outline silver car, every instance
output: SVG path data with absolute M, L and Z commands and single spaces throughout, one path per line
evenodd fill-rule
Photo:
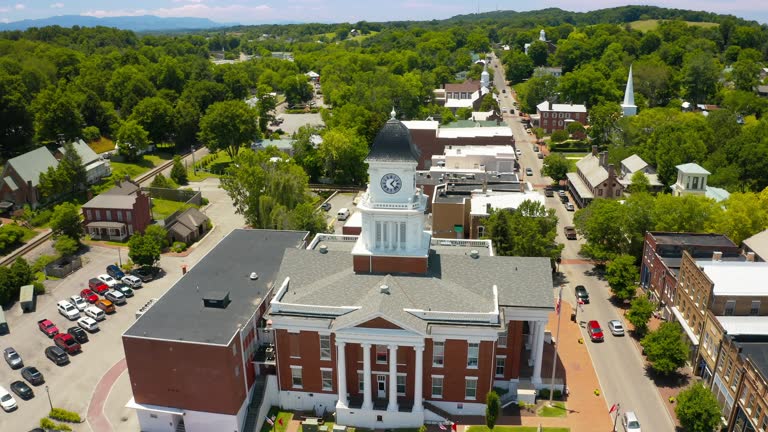
M 619 320 L 611 320 L 608 322 L 608 326 L 611 333 L 615 336 L 624 336 L 625 332 L 624 328 L 622 324 Z
M 23 361 L 20 355 L 14 348 L 10 347 L 4 349 L 3 355 L 5 360 L 9 365 L 13 369 L 17 369 L 23 367 Z

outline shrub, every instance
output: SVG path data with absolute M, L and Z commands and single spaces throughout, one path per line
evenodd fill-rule
M 0 227 L 0 255 L 11 250 L 19 243 L 20 243 L 25 233 L 23 228 L 14 224 L 6 224 Z
M 177 184 L 182 185 L 187 184 L 187 171 L 184 165 L 181 160 L 180 156 L 176 155 L 174 158 L 173 166 L 170 175 L 171 179 Z
M 539 390 L 538 398 L 539 397 L 541 399 L 549 399 L 550 395 L 550 389 L 546 388 Z
M 202 197 L 201 200 L 201 206 L 204 206 L 209 204 L 209 199 Z
M 46 291 L 45 287 L 43 283 L 39 281 L 34 281 L 32 284 L 34 288 L 33 290 L 35 295 L 41 295 L 46 293 Z
M 33 273 L 42 272 L 46 266 L 56 260 L 56 257 L 51 255 L 42 255 L 32 264 L 31 269 Z
M 71 427 L 65 424 L 57 423 L 54 422 L 48 418 L 42 418 L 40 421 L 40 427 L 46 430 L 50 430 L 71 431 Z
M 174 188 L 174 186 L 171 181 L 167 178 L 161 173 L 158 173 L 153 180 L 150 185 L 151 187 L 160 188 Z
M 53 213 L 52 209 L 45 209 L 36 212 L 31 218 L 29 222 L 32 226 L 39 227 L 44 225 L 49 222 Z
M 569 138 L 569 135 L 567 131 L 563 130 L 555 130 L 551 135 L 551 141 L 555 143 L 563 142 Z
M 101 133 L 98 127 L 94 126 L 90 126 L 83 128 L 82 132 L 84 141 L 91 142 L 97 140 L 101 137 Z
M 82 420 L 79 414 L 66 410 L 59 408 L 54 408 L 49 412 L 49 417 L 53 419 L 63 421 L 75 423 L 80 423 Z
M 185 251 L 187 248 L 187 244 L 183 242 L 174 242 L 171 248 L 172 251 L 178 253 Z

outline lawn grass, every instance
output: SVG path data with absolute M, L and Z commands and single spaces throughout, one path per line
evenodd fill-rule
M 21 240 L 21 242 L 26 243 L 32 239 L 40 233 L 32 229 L 20 225 L 18 226 L 24 230 L 24 234 Z
M 276 407 L 272 407 L 266 416 L 270 417 L 275 416 L 274 427 L 265 421 L 261 429 L 261 432 L 286 432 L 290 422 L 293 418 L 293 413 L 284 411 L 279 411 Z M 279 423 L 282 418 L 282 425 Z
M 629 23 L 631 28 L 643 32 L 654 30 L 658 27 L 660 20 L 650 19 L 648 20 L 642 20 L 636 21 Z M 714 27 L 719 25 L 717 23 L 709 22 L 699 22 L 685 21 L 687 25 L 691 26 L 708 27 Z
M 494 427 L 493 432 L 538 432 L 538 427 L 534 426 L 500 426 L 498 425 Z M 466 432 L 490 432 L 489 427 L 482 425 L 484 426 L 471 426 L 466 429 Z M 544 427 L 542 432 L 570 432 L 570 428 Z
M 191 204 L 186 204 L 182 202 L 176 201 L 167 200 L 156 198 L 152 198 L 152 212 L 154 220 L 160 220 L 164 219 L 179 210 L 184 210 L 191 207 L 195 206 Z
M 106 152 L 115 150 L 115 144 L 111 139 L 104 137 L 99 138 L 101 139 L 88 143 L 88 146 L 98 154 L 104 153 Z
M 538 415 L 542 417 L 567 417 L 567 412 L 566 407 L 564 402 L 558 402 L 556 401 L 552 403 L 555 405 L 551 407 L 547 404 L 541 407 L 538 412 Z

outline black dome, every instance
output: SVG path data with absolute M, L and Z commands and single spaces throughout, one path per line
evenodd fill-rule
M 366 161 L 413 162 L 418 162 L 420 153 L 414 145 L 412 141 L 410 132 L 404 124 L 396 119 L 389 119 L 382 129 L 378 133 L 368 154 Z

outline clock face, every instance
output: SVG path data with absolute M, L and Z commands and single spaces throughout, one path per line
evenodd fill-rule
M 402 182 L 399 176 L 393 173 L 389 173 L 384 175 L 381 179 L 380 184 L 383 191 L 389 194 L 395 194 L 400 190 L 402 186 Z

